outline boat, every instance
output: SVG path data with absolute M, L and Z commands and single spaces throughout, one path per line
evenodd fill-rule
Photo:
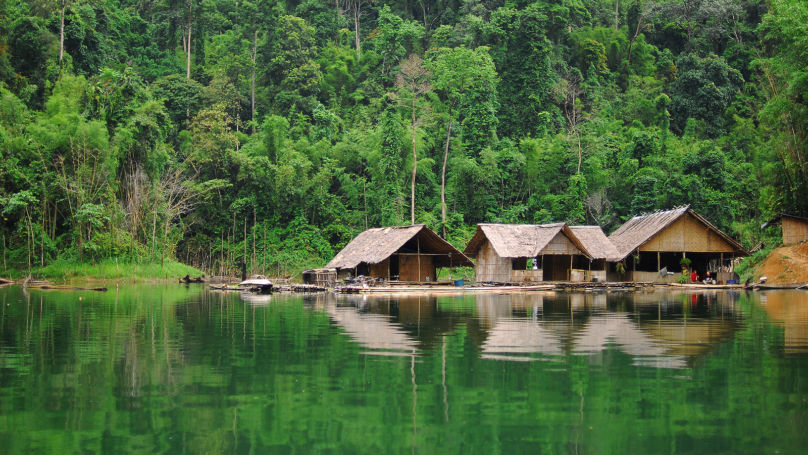
M 766 290 L 787 289 L 799 289 L 808 286 L 808 282 L 803 282 L 799 283 L 779 284 L 758 283 L 753 286 L 754 289 Z
M 273 283 L 269 280 L 265 278 L 250 278 L 239 283 L 239 287 L 246 288 L 253 292 L 268 293 L 272 291 Z

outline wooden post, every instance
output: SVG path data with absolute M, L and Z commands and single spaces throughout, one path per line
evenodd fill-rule
M 570 269 L 568 273 L 568 281 L 572 281 L 571 278 L 571 273 L 573 269 L 573 264 L 574 256 L 575 255 L 571 254 Z
M 416 236 L 417 241 L 418 261 L 418 281 L 420 282 L 422 281 L 421 274 L 421 265 L 420 244 L 420 238 Z
M 657 268 L 659 272 L 661 269 L 661 263 L 660 252 L 657 252 L 658 267 Z
M 723 252 L 721 252 L 720 255 L 720 259 L 719 272 L 722 272 L 723 264 Z
M 256 234 L 257 220 L 257 216 L 255 208 L 253 213 L 254 217 L 254 223 L 252 231 L 252 240 L 253 248 L 252 263 L 251 270 L 254 275 L 256 272 L 256 257 L 257 259 L 256 250 Z

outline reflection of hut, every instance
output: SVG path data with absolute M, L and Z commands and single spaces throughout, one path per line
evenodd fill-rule
M 328 305 L 327 310 L 331 319 L 337 324 L 356 342 L 363 347 L 375 351 L 371 353 L 386 355 L 393 355 L 416 352 L 418 348 L 418 343 L 402 330 L 401 326 L 393 323 L 389 316 L 369 313 L 362 313 L 352 307 L 338 307 L 334 305 Z
M 771 320 L 783 328 L 783 340 L 785 354 L 803 354 L 808 353 L 808 293 L 802 292 L 776 291 L 767 291 L 758 294 L 763 304 L 757 307 L 763 309 Z
M 468 255 L 477 257 L 476 274 L 476 282 L 522 282 L 579 280 L 572 272 L 577 269 L 588 269 L 590 262 L 590 255 L 566 223 L 556 223 L 543 225 L 487 224 L 479 224 L 476 232 L 464 251 Z
M 309 269 L 302 272 L 302 277 L 304 284 L 307 284 L 324 287 L 331 288 L 335 286 L 337 279 L 337 273 L 336 269 Z
M 762 230 L 774 225 L 781 225 L 782 229 L 783 245 L 790 245 L 799 243 L 808 239 L 808 218 L 804 218 L 786 214 L 780 213 L 772 219 L 763 224 L 761 228 Z
M 591 257 L 591 262 L 588 269 L 585 272 L 585 281 L 591 281 L 592 278 L 596 278 L 600 281 L 606 281 L 607 277 L 608 263 L 618 262 L 621 258 L 618 250 L 606 236 L 599 226 L 569 226 L 575 236 L 583 245 L 589 253 Z
M 677 282 L 682 269 L 680 262 L 684 256 L 691 260 L 691 269 L 697 270 L 701 277 L 708 271 L 720 281 L 726 281 L 734 277 L 734 256 L 746 256 L 750 255 L 742 246 L 692 210 L 688 206 L 636 216 L 628 221 L 612 234 L 609 238 L 620 253 L 620 260 L 624 261 L 626 273 L 620 278 L 614 269 L 610 270 L 609 280 L 623 279 L 628 281 L 659 282 Z M 675 274 L 660 276 L 660 271 L 664 268 Z
M 575 337 L 573 352 L 580 354 L 592 354 L 605 351 L 608 345 L 613 343 L 622 351 L 634 357 L 635 364 L 651 366 L 662 368 L 682 368 L 687 367 L 683 357 L 670 355 L 671 347 L 665 343 L 658 341 L 641 330 L 636 323 L 623 314 L 608 314 L 591 318 L 580 333 Z
M 563 355 L 563 349 L 562 344 L 557 335 L 548 329 L 540 322 L 529 319 L 514 318 L 500 320 L 490 331 L 487 339 L 482 346 L 482 351 L 485 355 L 498 354 L 525 354 L 538 353 L 550 355 Z M 505 358 L 508 360 L 519 360 L 517 359 Z
M 462 253 L 424 225 L 369 229 L 361 233 L 331 260 L 326 267 L 336 269 L 340 279 L 350 276 L 362 276 L 398 281 L 435 281 L 437 268 L 466 266 L 473 267 L 473 263 Z

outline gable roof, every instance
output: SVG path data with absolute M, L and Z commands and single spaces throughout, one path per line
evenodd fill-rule
M 463 252 L 468 255 L 476 255 L 482 247 L 485 241 L 488 240 L 498 255 L 504 258 L 530 258 L 538 256 L 559 233 L 563 233 L 584 255 L 591 256 L 584 245 L 580 242 L 566 223 L 556 223 L 540 225 L 512 224 L 478 224 L 476 232 Z
M 616 262 L 622 259 L 619 251 L 608 238 L 599 226 L 570 226 L 571 231 L 585 247 L 587 251 L 591 254 L 592 259 L 604 259 L 610 262 Z
M 409 241 L 417 237 L 419 242 L 422 253 L 445 255 L 445 257 L 435 256 L 435 265 L 441 267 L 450 265 L 455 266 L 466 266 L 473 267 L 473 263 L 466 256 L 453 246 L 441 238 L 433 231 L 422 224 L 407 226 L 399 226 L 369 229 L 361 233 L 355 238 L 328 263 L 324 268 L 351 269 L 363 262 L 370 264 L 378 264 L 397 252 Z
M 629 220 L 608 237 L 620 253 L 620 260 L 624 259 L 634 251 L 643 245 L 683 216 L 689 214 L 695 218 L 733 247 L 737 252 L 748 255 L 748 251 L 741 245 L 691 209 L 689 205 L 663 210 L 646 214 L 638 215 Z
M 778 213 L 775 217 L 765 223 L 761 226 L 761 230 L 765 229 L 780 222 L 784 217 L 804 221 L 808 221 L 808 218 L 801 217 L 793 215 L 782 213 Z

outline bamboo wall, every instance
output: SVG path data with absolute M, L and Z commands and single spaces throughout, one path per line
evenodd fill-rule
M 676 221 L 667 228 L 660 232 L 648 242 L 640 247 L 640 251 L 661 252 L 699 252 L 730 253 L 734 251 L 733 247 L 712 230 L 688 213 Z
M 540 254 L 551 255 L 581 255 L 583 254 L 563 233 L 559 232 L 548 244 Z
M 477 256 L 476 273 L 476 282 L 510 282 L 511 277 L 512 265 L 511 259 L 499 257 L 487 239 L 482 246 Z
M 784 245 L 790 245 L 802 242 L 808 238 L 808 220 L 797 219 L 784 216 L 782 218 L 782 225 L 783 241 Z
M 403 254 L 399 253 L 399 260 L 400 264 L 399 268 L 400 276 L 399 281 L 418 281 L 422 282 L 427 280 L 427 276 L 430 281 L 435 281 L 436 273 L 436 268 L 434 265 L 433 256 L 425 255 L 420 255 L 420 274 L 419 271 L 419 254 Z
M 383 278 L 387 279 L 389 274 L 389 263 L 390 259 L 388 258 L 383 261 L 379 263 L 375 264 L 370 264 L 370 277 L 377 278 Z
M 530 283 L 535 282 L 539 282 L 543 281 L 543 269 L 534 270 L 530 270 L 512 270 L 510 273 L 510 277 L 509 282 L 517 283 L 521 283 L 525 282 Z

